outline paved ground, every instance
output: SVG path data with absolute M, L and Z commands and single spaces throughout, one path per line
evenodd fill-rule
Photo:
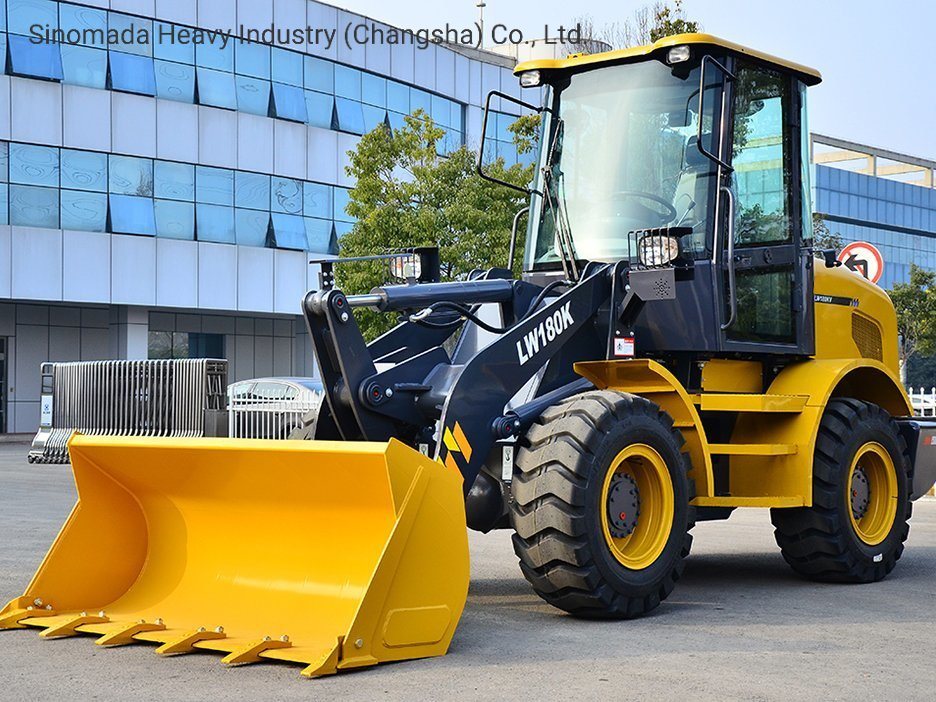
M 339 699 L 344 700 L 407 699 L 753 699 L 933 699 L 936 654 L 936 499 L 917 503 L 907 552 L 890 579 L 872 586 L 820 586 L 800 581 L 787 569 L 774 544 L 766 512 L 748 511 L 722 523 L 699 524 L 684 581 L 655 615 L 635 622 L 600 623 L 577 621 L 542 604 L 519 575 L 507 533 L 471 536 L 473 580 L 467 608 L 448 657 L 390 665 L 316 681 L 300 680 L 296 666 L 269 664 L 226 670 L 211 653 L 160 660 L 147 645 L 100 651 L 85 637 L 47 643 L 30 631 L 0 631 L 0 697 L 7 699 Z M 24 445 L 0 445 L 0 598 L 20 594 L 71 507 L 75 496 L 67 466 L 27 466 Z

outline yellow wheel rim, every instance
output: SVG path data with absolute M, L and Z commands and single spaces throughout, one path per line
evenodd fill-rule
M 892 529 L 897 514 L 898 490 L 895 466 L 892 458 L 887 450 L 881 445 L 875 442 L 868 442 L 858 450 L 851 464 L 846 483 L 847 494 L 846 503 L 852 526 L 861 541 L 870 546 L 875 546 L 884 541 Z
M 671 532 L 674 518 L 674 490 L 667 466 L 661 455 L 653 448 L 644 444 L 633 444 L 621 451 L 613 460 L 604 481 L 600 502 L 602 528 L 605 539 L 614 557 L 624 566 L 632 570 L 640 570 L 651 566 L 663 552 Z M 640 503 L 636 515 L 617 513 L 614 495 L 623 485 L 635 489 Z M 626 522 L 626 535 L 620 536 L 622 522 Z

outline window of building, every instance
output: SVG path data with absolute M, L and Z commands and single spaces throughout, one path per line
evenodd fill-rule
M 191 66 L 195 65 L 195 45 L 189 42 L 173 41 L 169 38 L 175 25 L 168 23 L 156 22 L 154 31 L 156 32 L 154 41 L 153 54 L 155 58 Z M 165 37 L 162 41 L 159 37 Z
M 388 126 L 387 113 L 385 109 L 365 104 L 361 106 L 363 116 L 364 128 L 365 133 L 371 131 L 379 126 Z
M 10 0 L 7 10 L 8 24 L 8 31 L 14 34 L 29 35 L 31 26 L 37 24 L 44 27 L 48 25 L 51 29 L 59 28 L 57 3 L 52 0 Z
M 234 202 L 234 172 L 230 170 L 203 166 L 196 166 L 196 202 L 200 203 L 233 206 Z
M 154 193 L 156 198 L 193 202 L 195 198 L 195 167 L 190 164 L 161 161 L 156 161 L 154 168 L 154 178 L 155 186 Z
M 140 36 L 153 37 L 153 21 L 140 17 L 127 15 L 117 12 L 108 12 L 109 29 L 113 32 L 107 39 L 116 38 L 117 42 L 111 44 L 112 49 L 122 53 L 152 58 L 153 54 L 153 41 L 138 41 Z
M 156 331 L 148 331 L 148 358 L 157 360 L 203 358 L 211 358 L 224 359 L 224 335 L 220 334 Z
M 108 29 L 107 12 L 103 10 L 65 3 L 59 3 L 59 27 L 67 35 L 71 32 L 69 40 L 87 47 L 96 47 L 101 48 L 105 46 L 106 34 Z
M 307 246 L 306 229 L 305 222 L 301 216 L 273 212 L 271 216 L 275 247 L 284 249 L 305 250 Z
M 107 77 L 107 52 L 103 50 L 84 46 L 66 44 L 61 46 L 61 57 L 63 73 L 63 81 L 69 84 L 105 90 Z
M 303 88 L 303 55 L 295 51 L 291 51 L 276 47 L 272 47 L 272 71 L 271 75 L 273 81 L 296 87 Z
M 270 104 L 271 82 L 256 78 L 236 76 L 237 110 L 266 117 L 270 115 Z
M 55 187 L 59 186 L 59 149 L 55 147 L 38 146 L 29 144 L 12 144 L 9 153 L 9 177 L 11 182 L 27 185 L 37 185 Z
M 378 76 L 364 72 L 362 75 L 362 101 L 366 104 L 378 107 L 387 107 L 387 80 Z
M 335 76 L 334 72 L 335 68 L 335 64 L 326 60 L 306 55 L 304 63 L 304 84 L 307 89 L 329 94 L 333 94 L 334 90 Z
M 334 120 L 334 107 L 335 101 L 333 96 L 324 94 L 309 90 L 305 90 L 305 98 L 307 113 L 307 120 L 310 125 L 324 129 L 332 129 Z
M 197 70 L 197 87 L 198 103 L 233 110 L 237 110 L 235 84 L 233 74 L 200 67 Z
M 330 253 L 329 249 L 333 234 L 333 226 L 331 221 L 327 220 L 305 217 L 304 220 L 307 245 L 309 251 L 321 253 Z
M 333 206 L 332 201 L 332 187 L 325 184 L 306 182 L 303 186 L 304 203 L 303 204 L 303 214 L 307 217 L 313 217 L 321 219 L 331 219 Z
M 246 41 L 235 43 L 235 71 L 240 75 L 270 80 L 271 74 L 271 46 L 259 43 Z
M 98 232 L 105 232 L 107 227 L 108 198 L 105 193 L 82 191 L 64 190 L 60 190 L 61 228 L 67 230 L 72 230 Z
M 199 241 L 234 244 L 235 242 L 234 211 L 233 207 L 199 203 L 196 208 L 197 237 Z
M 335 76 L 335 96 L 359 101 L 361 98 L 361 71 L 337 64 L 334 66 Z
M 235 203 L 237 207 L 251 209 L 269 211 L 271 200 L 271 177 L 267 175 L 247 172 L 237 171 L 235 179 Z
M 153 59 L 145 56 L 109 51 L 110 83 L 113 90 L 137 94 L 152 96 L 156 95 L 156 86 Z
M 67 149 L 61 149 L 61 184 L 63 188 L 92 191 L 103 193 L 107 192 L 108 180 L 107 155 L 102 153 Z
M 273 117 L 304 123 L 308 121 L 308 117 L 303 90 L 294 86 L 274 82 L 272 86 L 273 98 Z
M 219 40 L 214 43 L 205 43 L 196 45 L 195 58 L 195 62 L 197 66 L 230 73 L 234 72 L 234 46 L 235 42 L 230 42 L 224 47 Z
M 126 195 L 110 194 L 110 205 L 111 229 L 113 233 L 155 236 L 156 230 L 154 203 L 151 197 L 142 197 Z
M 263 211 L 237 208 L 235 212 L 235 237 L 237 245 L 262 247 L 267 246 L 270 232 L 270 211 Z
M 195 205 L 189 202 L 155 199 L 154 208 L 156 227 L 156 235 L 160 237 L 184 240 L 195 240 Z
M 154 185 L 153 171 L 153 161 L 149 159 L 116 155 L 111 154 L 109 158 L 109 191 L 114 194 L 138 196 L 143 197 L 152 197 Z
M 191 104 L 195 102 L 195 69 L 191 66 L 157 59 L 154 63 L 156 90 L 157 97 Z
M 10 61 L 10 70 L 14 75 L 52 80 L 62 80 L 63 74 L 61 55 L 58 44 L 50 43 L 32 44 L 29 38 L 10 34 L 8 38 Z
M 12 225 L 57 229 L 60 225 L 59 210 L 59 191 L 55 188 L 19 185 L 9 185 L 9 220 Z
M 364 117 L 361 103 L 356 101 L 339 97 L 335 99 L 336 106 L 337 124 L 333 126 L 337 129 L 354 134 L 363 134 L 365 130 L 364 126 Z

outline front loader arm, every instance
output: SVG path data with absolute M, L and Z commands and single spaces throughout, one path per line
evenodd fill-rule
M 578 336 L 577 332 L 595 322 L 599 308 L 607 303 L 611 294 L 612 266 L 594 267 L 592 274 L 524 320 L 483 349 L 465 365 L 449 394 L 443 408 L 436 457 L 448 467 L 459 471 L 464 479 L 464 491 L 466 496 L 496 442 L 494 422 L 502 416 L 505 406 L 538 371 Z M 572 356 L 580 358 L 603 357 L 604 349 L 587 348 Z

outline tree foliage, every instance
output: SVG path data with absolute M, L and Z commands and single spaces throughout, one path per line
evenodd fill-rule
M 889 293 L 897 313 L 898 332 L 901 338 L 900 349 L 901 369 L 905 369 L 907 361 L 918 354 L 936 354 L 936 273 L 911 264 L 909 283 L 896 283 Z
M 386 253 L 417 246 L 440 246 L 442 280 L 464 279 L 471 270 L 506 266 L 513 216 L 526 204 L 523 194 L 480 178 L 475 170 L 478 153 L 464 146 L 442 158 L 438 155 L 445 132 L 420 110 L 405 119 L 404 127 L 392 130 L 382 126 L 363 136 L 350 157 L 347 173 L 355 182 L 346 211 L 357 220 L 353 228 L 338 244 L 341 258 Z M 388 268 L 385 261 L 336 265 L 337 284 L 348 294 L 363 293 L 388 282 Z M 531 181 L 534 167 L 517 164 L 507 167 L 502 157 L 485 166 L 488 173 L 523 187 Z M 525 154 L 533 150 L 539 117 L 535 115 L 520 118 L 510 127 L 518 153 Z M 389 315 L 364 311 L 355 315 L 368 340 L 389 329 L 398 321 Z
M 591 15 L 582 15 L 574 19 L 572 24 L 580 27 L 582 40 L 581 44 L 570 47 L 570 52 L 591 51 L 591 40 L 598 40 L 618 49 L 650 44 L 661 38 L 677 34 L 697 32 L 702 29 L 699 22 L 686 19 L 682 0 L 675 0 L 671 3 L 659 1 L 639 7 L 630 18 L 620 22 L 611 22 L 598 27 Z
M 837 233 L 832 231 L 820 214 L 813 213 L 813 244 L 814 250 L 818 253 L 827 250 L 834 250 L 839 253 L 844 247 L 845 243 L 842 237 Z

